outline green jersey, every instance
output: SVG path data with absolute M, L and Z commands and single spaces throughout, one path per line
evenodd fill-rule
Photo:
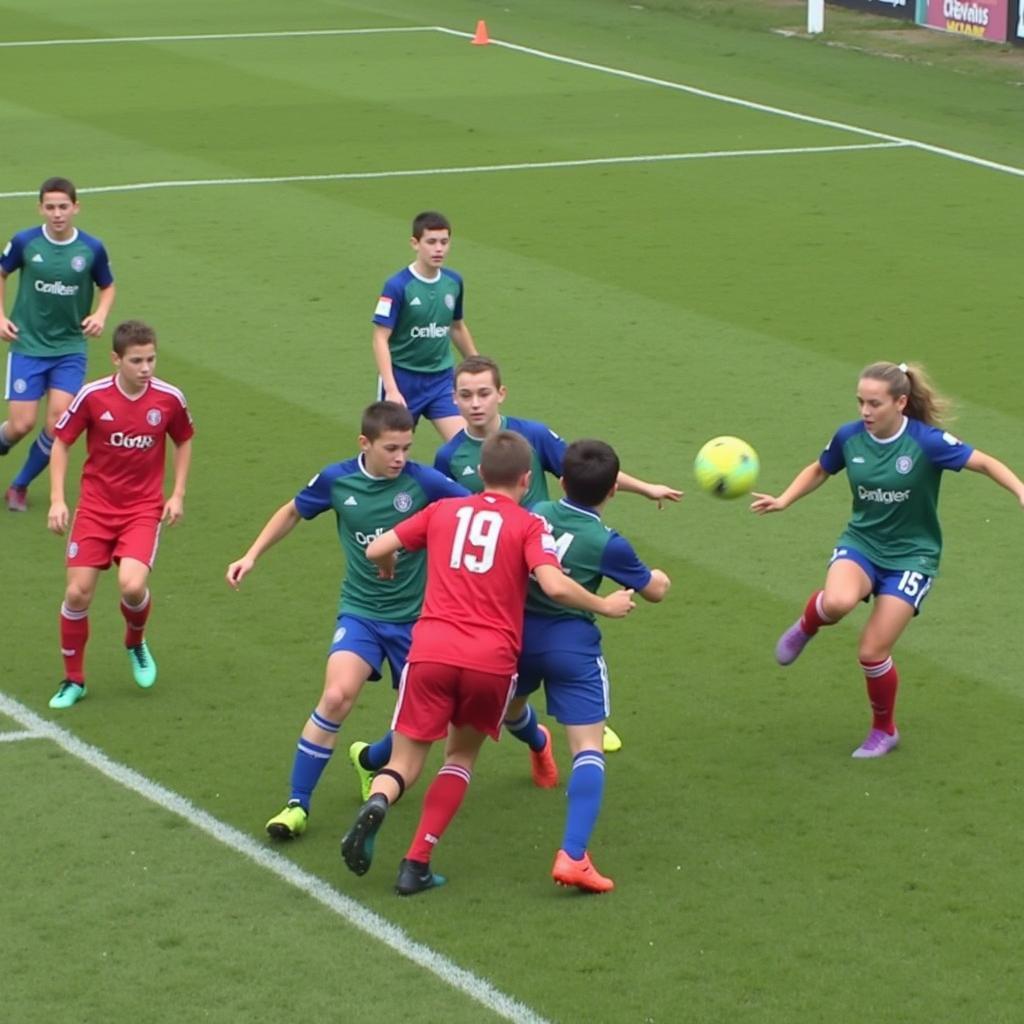
M 372 319 L 374 324 L 390 328 L 389 347 L 393 366 L 421 373 L 436 373 L 451 369 L 454 365 L 450 340 L 451 323 L 463 320 L 463 282 L 460 274 L 443 267 L 431 282 L 418 276 L 410 265 L 386 280 Z
M 564 498 L 559 501 L 543 501 L 531 508 L 532 513 L 543 517 L 551 527 L 562 568 L 570 577 L 590 592 L 596 593 L 604 577 L 608 577 L 620 585 L 642 591 L 651 580 L 651 571 L 638 557 L 627 539 L 603 524 L 597 511 Z M 595 622 L 595 616 L 588 612 L 569 608 L 548 598 L 537 583 L 530 580 L 526 607 L 527 613 L 550 617 L 573 617 Z
M 467 491 L 428 467 L 410 461 L 397 478 L 375 477 L 368 474 L 361 456 L 328 466 L 313 478 L 294 500 L 297 511 L 307 520 L 331 509 L 335 512 L 339 537 L 346 561 L 346 573 L 341 590 L 339 614 L 350 614 L 373 620 L 389 622 L 409 622 L 416 619 L 420 612 L 426 580 L 426 551 L 399 553 L 394 580 L 380 580 L 377 566 L 366 558 L 365 550 L 369 543 L 404 519 L 441 497 L 465 496 Z
M 861 420 L 840 427 L 820 457 L 820 464 L 830 475 L 846 469 L 853 498 L 853 516 L 836 545 L 855 548 L 882 569 L 916 571 L 931 576 L 937 574 L 942 548 L 942 536 L 937 511 L 942 470 L 961 470 L 974 450 L 952 434 L 917 420 L 906 418 L 895 436 L 880 440 L 869 433 Z
M 511 417 L 501 416 L 500 429 L 512 431 L 521 435 L 529 442 L 533 455 L 530 487 L 520 504 L 529 508 L 549 498 L 546 473 L 561 477 L 564 453 L 567 446 L 563 439 L 543 423 Z M 473 437 L 463 428 L 440 448 L 435 456 L 434 468 L 476 494 L 485 488 L 478 471 L 483 440 Z
M 18 328 L 17 340 L 11 344 L 11 351 L 35 357 L 52 357 L 86 352 L 86 340 L 81 327 L 82 320 L 91 312 L 95 287 L 106 288 L 114 282 L 105 248 L 99 240 L 76 229 L 71 239 L 61 243 L 51 240 L 41 226 L 16 233 L 0 255 L 0 269 L 6 275 L 19 270 L 18 289 L 10 318 Z

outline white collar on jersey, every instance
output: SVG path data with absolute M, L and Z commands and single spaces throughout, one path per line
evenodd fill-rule
M 411 274 L 420 281 L 424 283 L 431 284 L 436 283 L 441 279 L 442 273 L 440 268 L 438 268 L 437 274 L 432 278 L 425 277 L 416 271 L 414 264 L 410 264 L 408 268 Z
M 45 239 L 49 242 L 54 245 L 62 246 L 71 244 L 77 240 L 79 236 L 79 232 L 77 228 L 73 228 L 73 231 L 71 237 L 63 241 L 52 238 L 48 233 L 45 224 L 42 227 L 42 232 Z
M 365 464 L 365 458 L 364 453 L 360 453 L 357 458 L 357 462 L 360 470 L 369 480 L 387 480 L 392 478 L 385 476 L 375 476 L 368 471 Z
M 875 435 L 865 428 L 872 440 L 881 445 L 888 445 L 900 439 L 908 427 L 908 419 L 904 414 L 899 430 L 893 435 L 887 438 L 880 438 Z

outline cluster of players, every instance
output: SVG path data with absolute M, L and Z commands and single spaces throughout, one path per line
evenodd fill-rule
M 348 748 L 365 800 L 341 842 L 343 861 L 358 875 L 370 869 L 376 834 L 392 805 L 417 781 L 433 743 L 446 739 L 444 763 L 425 793 L 421 816 L 397 875 L 396 892 L 410 896 L 443 883 L 430 864 L 434 847 L 459 809 L 484 739 L 506 730 L 528 746 L 534 783 L 545 788 L 559 784 L 550 731 L 540 723 L 529 697 L 544 686 L 548 713 L 565 727 L 572 758 L 564 833 L 551 872 L 556 882 L 590 892 L 609 892 L 615 884 L 593 866 L 588 850 L 602 802 L 606 753 L 622 744 L 608 728 L 609 682 L 595 616 L 625 617 L 639 596 L 659 603 L 670 588 L 668 575 L 643 563 L 628 540 L 602 523 L 602 511 L 620 488 L 658 502 L 680 500 L 681 491 L 624 474 L 612 446 L 596 439 L 567 443 L 543 423 L 502 415 L 506 392 L 497 362 L 479 354 L 463 316 L 463 279 L 446 266 L 452 227 L 442 215 L 428 211 L 412 222 L 413 262 L 387 280 L 372 319 L 380 398 L 362 413 L 357 455 L 326 467 L 273 514 L 243 556 L 229 565 L 226 580 L 236 589 L 261 556 L 302 521 L 333 510 L 347 565 L 320 699 L 302 730 L 293 760 L 288 804 L 265 825 L 271 837 L 290 840 L 306 831 L 314 790 L 336 747 L 339 730 L 366 680 L 379 679 L 386 661 L 398 691 L 392 726 L 374 743 L 356 741 Z M 138 685 L 153 686 L 157 670 L 144 633 L 152 602 L 147 588 L 161 525 L 181 518 L 193 428 L 182 392 L 155 377 L 156 336 L 146 324 L 128 320 L 113 331 L 115 374 L 83 387 L 85 337 L 101 334 L 113 300 L 113 278 L 102 244 L 74 228 L 77 200 L 70 181 L 49 178 L 39 194 L 44 225 L 17 234 L 0 257 L 0 279 L 20 270 L 19 289 L 10 320 L 0 314 L 0 335 L 11 344 L 7 378 L 8 418 L 0 427 L 0 454 L 32 430 L 41 397 L 48 398 L 48 421 L 6 496 L 9 509 L 25 510 L 28 483 L 52 460 L 49 528 L 64 533 L 70 522 L 64 495 L 68 445 L 86 431 L 88 455 L 67 549 L 67 587 L 59 621 L 64 677 L 49 706 L 68 709 L 86 695 L 84 665 L 89 607 L 99 572 L 117 562 L 129 658 Z M 857 650 L 872 710 L 872 727 L 853 757 L 884 757 L 900 742 L 894 714 L 898 677 L 891 650 L 931 589 L 942 549 L 936 506 L 942 470 L 967 468 L 989 476 L 1024 502 L 1024 483 L 1006 466 L 942 429 L 943 404 L 920 367 L 876 362 L 859 374 L 859 419 L 840 428 L 824 451 L 778 497 L 755 493 L 751 509 L 759 514 L 781 511 L 845 468 L 853 496 L 853 515 L 833 552 L 825 582 L 775 647 L 779 664 L 791 664 L 818 630 L 875 598 Z M 443 441 L 431 468 L 407 458 L 419 418 L 431 420 Z M 173 491 L 163 498 L 166 436 L 175 443 Z M 549 499 L 546 474 L 560 478 L 564 497 Z M 605 577 L 622 588 L 599 597 Z

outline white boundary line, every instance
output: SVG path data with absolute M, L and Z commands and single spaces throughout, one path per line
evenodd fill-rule
M 302 891 L 353 926 L 434 975 L 443 982 L 513 1024 L 550 1024 L 547 1020 L 522 1003 L 496 989 L 485 980 L 460 967 L 446 957 L 411 938 L 406 932 L 251 837 L 205 812 L 180 795 L 156 783 L 129 767 L 113 760 L 97 748 L 82 741 L 66 730 L 41 717 L 8 695 L 0 693 L 0 712 L 38 736 L 52 741 L 69 754 L 87 764 L 101 774 L 184 820 L 189 824 L 289 884 Z
M 0 48 L 89 45 L 129 43 L 170 42 L 257 39 L 297 37 L 336 36 L 435 31 L 437 27 L 429 26 L 401 27 L 278 31 L 272 32 L 230 33 L 119 37 L 7 41 L 0 42 Z
M 559 168 L 651 163 L 723 158 L 812 154 L 893 148 L 908 148 L 908 144 L 897 142 L 880 142 L 814 147 L 799 147 L 624 156 L 555 161 L 435 168 L 258 177 L 171 180 L 90 187 L 78 190 L 83 194 L 117 193 L 172 188 L 293 183 L 375 179 L 553 169 Z M 34 198 L 38 194 L 34 191 L 0 192 L 0 200 L 16 198 Z
M 32 739 L 41 739 L 45 738 L 41 734 L 31 731 L 9 731 L 7 732 L 0 732 L 0 742 L 14 742 Z

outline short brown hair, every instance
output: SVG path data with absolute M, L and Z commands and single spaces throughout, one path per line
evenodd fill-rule
M 39 192 L 39 199 L 42 203 L 45 193 L 57 192 L 66 194 L 70 198 L 72 202 L 77 202 L 77 192 L 74 185 L 69 179 L 62 177 L 50 177 L 41 184 Z
M 447 218 L 442 214 L 436 211 L 425 211 L 417 214 L 412 223 L 412 237 L 420 239 L 427 230 L 447 230 L 451 233 L 451 225 Z
M 366 407 L 362 415 L 361 426 L 361 434 L 371 442 L 377 439 L 385 432 L 390 431 L 401 432 L 414 430 L 414 421 L 412 415 L 404 405 L 390 401 L 377 401 Z
M 525 473 L 531 469 L 533 461 L 533 451 L 526 439 L 520 434 L 510 431 L 500 431 L 482 443 L 479 472 L 486 486 L 495 487 L 510 487 L 515 485 Z
M 119 357 L 123 357 L 129 347 L 151 344 L 157 346 L 157 336 L 154 328 L 139 320 L 127 320 L 118 325 L 113 332 L 112 347 Z
M 457 365 L 454 371 L 454 377 L 456 388 L 458 384 L 458 378 L 463 374 L 473 375 L 490 372 L 496 389 L 502 386 L 500 369 L 496 361 L 489 357 L 477 354 L 467 357 Z

